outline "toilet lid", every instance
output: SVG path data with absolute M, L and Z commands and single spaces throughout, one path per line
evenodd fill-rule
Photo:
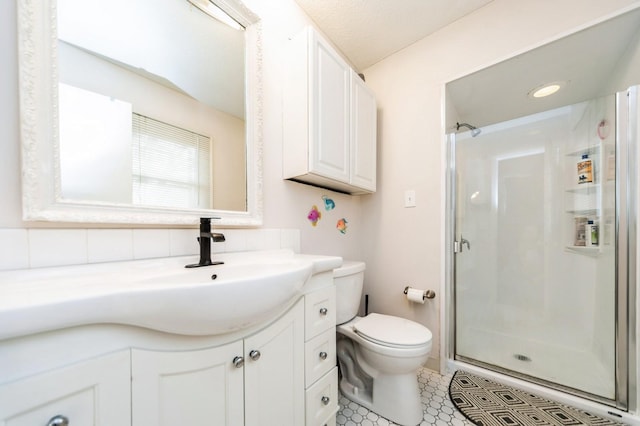
M 413 321 L 393 316 L 371 313 L 353 325 L 354 331 L 363 337 L 377 342 L 383 345 L 404 346 L 419 346 L 428 343 L 432 338 L 432 334 L 429 329 Z

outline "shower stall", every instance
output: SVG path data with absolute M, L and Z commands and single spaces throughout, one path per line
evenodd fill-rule
M 482 127 L 481 133 L 461 130 L 448 135 L 448 205 L 449 287 L 450 357 L 459 362 L 518 378 L 625 410 L 629 404 L 629 377 L 634 377 L 635 331 L 635 277 L 636 153 L 638 88 Z

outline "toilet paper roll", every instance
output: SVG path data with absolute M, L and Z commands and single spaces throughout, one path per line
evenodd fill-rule
M 409 301 L 417 303 L 424 304 L 424 291 L 422 290 L 412 288 L 408 288 L 407 290 L 407 294 L 406 296 Z

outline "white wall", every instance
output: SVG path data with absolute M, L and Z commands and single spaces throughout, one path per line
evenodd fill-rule
M 248 0 L 245 5 L 262 17 L 262 28 L 264 107 L 263 121 L 264 201 L 264 222 L 262 230 L 240 232 L 228 231 L 227 251 L 249 248 L 292 246 L 306 253 L 341 255 L 348 258 L 363 258 L 360 251 L 361 219 L 360 197 L 352 197 L 282 180 L 282 107 L 281 98 L 284 50 L 288 38 L 311 23 L 293 0 L 262 1 Z M 55 223 L 25 223 L 21 217 L 20 160 L 18 98 L 16 19 L 16 0 L 0 1 L 0 94 L 0 112 L 2 119 L 0 130 L 0 195 L 0 270 L 60 264 L 84 263 L 94 260 L 118 260 L 123 256 L 130 258 L 165 256 L 189 250 L 183 246 L 192 243 L 189 234 L 166 229 L 122 229 L 112 230 L 110 226 Z M 336 208 L 328 213 L 323 210 L 322 218 L 316 227 L 312 227 L 306 217 L 312 205 L 322 209 L 322 195 L 328 195 L 336 202 Z M 99 247 L 105 239 L 111 241 L 109 250 L 113 251 L 121 243 L 123 253 L 94 257 L 87 247 Z M 344 235 L 336 230 L 336 222 L 342 218 L 348 219 L 348 230 Z M 145 247 L 146 240 L 157 241 L 156 247 Z M 170 235 L 181 235 L 180 240 L 171 244 Z M 42 228 L 55 228 L 55 233 L 45 232 L 43 238 Z M 134 235 L 146 235 L 141 240 Z M 300 229 L 291 234 L 290 229 Z M 302 242 L 297 243 L 291 239 L 298 239 Z
M 363 233 L 367 239 L 362 248 L 368 266 L 365 278 L 365 292 L 370 295 L 371 310 L 404 316 L 424 324 L 434 332 L 433 357 L 438 357 L 440 349 L 440 298 L 444 296 L 444 151 L 445 147 L 444 108 L 444 86 L 447 82 L 533 48 L 596 22 L 605 16 L 638 2 L 630 0 L 607 2 L 596 0 L 541 1 L 537 0 L 495 0 L 486 6 L 365 70 L 368 85 L 376 94 L 379 111 L 378 193 L 363 199 Z M 437 290 L 436 300 L 424 306 L 411 306 L 404 300 L 402 290 L 406 285 Z M 406 189 L 416 189 L 417 208 L 403 208 L 403 194 Z

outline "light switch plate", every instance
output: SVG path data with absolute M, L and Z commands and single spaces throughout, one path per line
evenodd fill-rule
M 415 190 L 406 190 L 405 193 L 405 200 L 404 207 L 406 208 L 415 207 L 416 205 L 416 197 Z

